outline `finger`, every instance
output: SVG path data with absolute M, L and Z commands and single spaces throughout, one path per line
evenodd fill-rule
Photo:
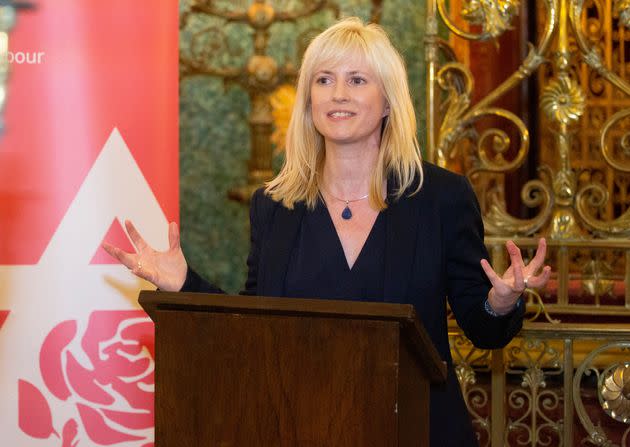
M 136 258 L 137 255 L 125 252 L 125 251 L 106 242 L 103 242 L 102 245 L 103 249 L 111 256 L 117 260 L 126 267 L 130 269 L 130 270 L 134 268 L 135 264 L 137 263 Z
M 533 288 L 544 288 L 546 285 L 551 275 L 551 267 L 545 266 L 540 274 L 536 276 L 531 276 L 528 280 L 528 287 Z
M 130 269 L 133 274 L 143 279 L 153 283 L 153 275 L 152 271 L 147 268 L 139 261 L 134 265 Z
M 506 247 L 508 252 L 510 256 L 511 266 L 513 270 L 514 283 L 512 287 L 516 291 L 521 291 L 525 289 L 524 280 L 524 264 L 522 258 L 520 249 L 515 245 L 513 241 L 506 241 Z
M 546 255 L 546 247 L 547 247 L 545 238 L 540 238 L 539 240 L 537 249 L 534 257 L 528 265 L 532 269 L 528 269 L 533 273 L 537 272 L 544 263 Z
M 506 243 L 506 248 L 510 257 L 511 265 L 516 266 L 524 267 L 524 264 L 520 248 L 512 241 L 508 240 Z
M 169 236 L 169 246 L 171 250 L 179 250 L 180 248 L 180 237 L 179 233 L 178 226 L 175 222 L 171 222 L 169 225 L 168 238 Z
M 137 251 L 143 251 L 147 246 L 147 244 L 135 227 L 130 220 L 125 220 L 125 226 L 130 238 L 134 245 Z
M 500 281 L 501 283 L 501 278 L 494 270 L 486 259 L 482 259 L 480 262 L 482 268 L 493 286 L 496 286 Z
M 126 267 L 135 275 L 152 283 L 153 273 L 144 266 L 143 266 L 138 255 L 134 254 L 128 253 L 119 248 L 105 242 L 102 245 L 104 250 Z

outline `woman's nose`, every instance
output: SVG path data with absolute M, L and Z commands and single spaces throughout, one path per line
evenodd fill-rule
M 337 82 L 334 87 L 333 92 L 333 101 L 338 102 L 346 102 L 349 100 L 349 96 L 347 86 L 344 82 Z

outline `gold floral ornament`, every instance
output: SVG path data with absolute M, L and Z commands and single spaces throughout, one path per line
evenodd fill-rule
M 618 364 L 605 371 L 602 375 L 599 388 L 599 397 L 601 405 L 605 412 L 613 418 L 624 423 L 630 424 L 630 361 L 622 364 Z
M 275 129 L 271 136 L 271 140 L 275 147 L 275 153 L 283 151 L 285 147 L 286 134 L 288 127 L 293 107 L 295 103 L 296 91 L 294 85 L 284 84 L 276 89 L 270 96 L 270 103 L 272 107 L 272 116 Z
M 548 119 L 560 124 L 570 125 L 576 123 L 583 114 L 585 109 L 585 97 L 578 84 L 566 75 L 562 75 L 549 83 L 545 88 L 541 97 L 541 107 Z
M 462 17 L 471 25 L 481 25 L 483 33 L 493 38 L 497 37 L 507 30 L 512 28 L 510 25 L 514 16 L 518 13 L 519 0 L 464 0 L 461 12 Z
M 614 5 L 614 14 L 618 15 L 621 24 L 627 28 L 630 28 L 630 0 L 615 0 Z

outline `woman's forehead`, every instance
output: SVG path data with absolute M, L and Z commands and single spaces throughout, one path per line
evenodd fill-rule
M 347 52 L 348 53 L 342 53 L 331 58 L 320 61 L 315 67 L 314 73 L 323 72 L 339 72 L 349 73 L 354 72 L 374 74 L 374 70 L 364 55 L 358 54 L 355 52 L 351 53 Z

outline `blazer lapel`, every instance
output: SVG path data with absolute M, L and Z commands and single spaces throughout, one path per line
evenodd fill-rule
M 277 207 L 269 230 L 269 234 L 262 249 L 260 266 L 261 270 L 258 281 L 258 294 L 265 296 L 283 296 L 285 279 L 291 254 L 305 210 L 305 205 L 301 202 L 295 204 L 294 209 L 290 210 L 280 204 Z
M 419 209 L 417 197 L 407 198 L 403 197 L 396 202 L 391 203 L 386 213 L 387 217 L 387 230 L 385 256 L 384 300 L 391 302 L 404 302 L 411 278 L 412 270 L 415 258 L 419 219 Z

